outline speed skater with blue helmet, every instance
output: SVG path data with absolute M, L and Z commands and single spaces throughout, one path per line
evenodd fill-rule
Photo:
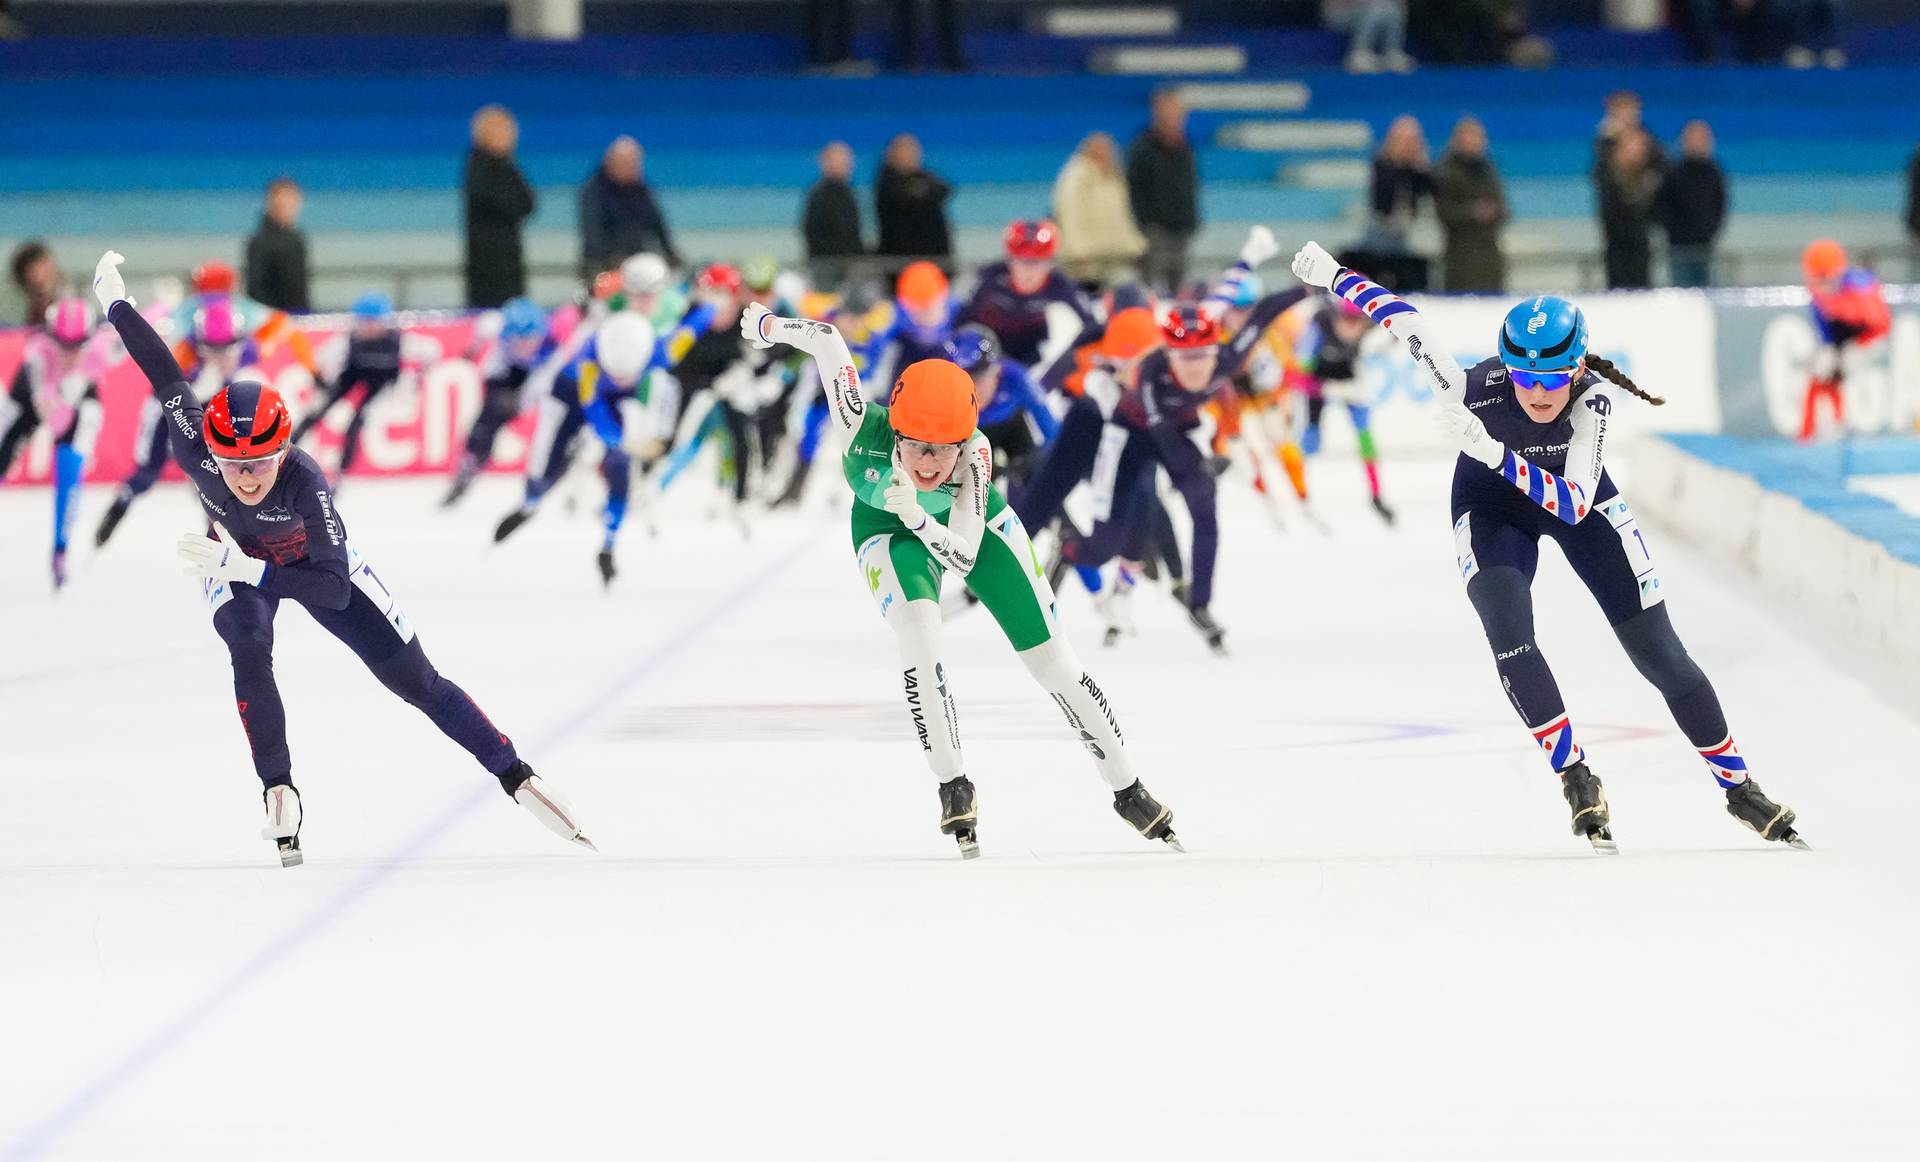
M 396 323 L 392 298 L 378 291 L 364 293 L 353 302 L 348 332 L 332 341 L 343 348 L 338 372 L 325 380 L 320 398 L 294 430 L 293 439 L 297 444 L 321 422 L 336 405 L 357 390 L 359 395 L 348 405 L 352 414 L 342 435 L 342 448 L 333 479 L 335 489 L 349 472 L 357 456 L 368 409 L 376 398 L 399 380 L 403 370 L 404 330 Z
M 1681 643 L 1669 616 L 1665 591 L 1644 532 L 1605 468 L 1607 430 L 1630 396 L 1658 406 L 1665 401 L 1643 390 L 1614 362 L 1590 350 L 1587 319 L 1578 307 L 1559 296 L 1534 296 L 1513 306 L 1497 331 L 1494 355 L 1463 370 L 1412 304 L 1338 262 L 1316 243 L 1308 243 L 1294 258 L 1293 270 L 1302 281 L 1340 295 L 1405 345 L 1425 384 L 1437 396 L 1436 418 L 1443 438 L 1458 451 L 1451 496 L 1457 568 L 1479 617 L 1507 698 L 1558 776 L 1576 834 L 1601 851 L 1615 850 L 1605 789 L 1588 764 L 1552 671 L 1535 639 L 1531 586 L 1543 537 L 1551 539 L 1598 604 L 1632 663 L 1662 694 L 1674 719 L 1723 791 L 1729 815 L 1767 840 L 1800 845 L 1793 811 L 1770 800 L 1750 776 L 1712 684 Z

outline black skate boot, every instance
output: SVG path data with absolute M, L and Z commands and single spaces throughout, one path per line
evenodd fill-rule
M 1727 810 L 1730 815 L 1766 840 L 1782 842 L 1806 851 L 1808 847 L 1792 826 L 1796 819 L 1795 811 L 1771 801 L 1750 777 L 1737 786 L 1726 790 Z
M 1161 840 L 1174 850 L 1184 852 L 1184 848 L 1171 828 L 1171 811 L 1163 806 L 1146 791 L 1141 781 L 1137 780 L 1124 789 L 1114 793 L 1114 809 L 1126 822 L 1147 838 Z
M 942 832 L 955 837 L 962 859 L 973 859 L 979 855 L 976 831 L 977 814 L 974 784 L 966 776 L 962 775 L 939 785 L 939 793 L 942 813 L 940 828 Z
M 516 531 L 531 519 L 534 510 L 524 509 L 516 509 L 501 520 L 494 531 L 493 539 L 496 544 L 503 542 Z
M 1572 814 L 1572 833 L 1587 838 L 1595 851 L 1609 854 L 1618 853 L 1611 834 L 1609 809 L 1602 784 L 1585 763 L 1580 762 L 1560 772 L 1564 795 Z
M 1396 512 L 1386 504 L 1382 498 L 1376 496 L 1371 500 L 1372 506 L 1377 513 L 1389 527 L 1394 526 L 1396 519 Z
M 123 494 L 116 497 L 104 515 L 97 529 L 95 538 L 96 548 L 104 547 L 130 508 L 131 497 Z
M 263 800 L 266 816 L 261 833 L 263 838 L 274 840 L 283 867 L 300 866 L 304 860 L 299 839 L 302 817 L 301 801 L 297 790 L 289 783 L 263 788 Z
M 1226 656 L 1227 651 L 1224 645 L 1224 629 L 1213 618 L 1208 607 L 1189 607 L 1188 616 L 1195 628 L 1200 631 L 1210 650 L 1218 656 Z
M 447 493 L 439 504 L 443 508 L 450 508 L 456 505 L 468 491 L 478 474 L 478 465 L 469 457 L 462 462 L 458 469 Z
M 597 556 L 597 566 L 603 582 L 603 587 L 610 587 L 612 581 L 617 573 L 613 552 L 609 549 L 603 549 Z

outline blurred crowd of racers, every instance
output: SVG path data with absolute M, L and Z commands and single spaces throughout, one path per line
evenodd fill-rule
M 1271 233 L 1256 226 L 1235 263 L 1166 303 L 1131 285 L 1092 297 L 1056 267 L 1057 229 L 1042 219 L 1007 226 L 1004 259 L 981 268 L 964 296 L 932 262 L 907 264 L 887 286 L 827 295 L 769 259 L 703 266 L 682 278 L 656 255 L 636 254 L 552 308 L 521 297 L 477 317 L 467 351 L 414 342 L 385 294 L 363 294 L 341 333 L 317 345 L 293 318 L 245 298 L 230 265 L 206 262 L 182 286 L 158 288 L 142 310 L 168 340 L 202 401 L 279 347 L 312 374 L 317 390 L 294 432 L 298 442 L 324 424 L 340 435 L 338 460 L 326 462 L 335 488 L 352 472 L 370 403 L 441 357 L 473 361 L 485 386 L 442 503 L 455 506 L 493 460 L 501 431 L 527 412 L 534 416 L 521 499 L 494 527 L 495 542 L 508 540 L 557 492 L 575 504 L 585 484 L 601 505 L 600 539 L 589 556 L 606 585 L 617 578 L 619 537 L 631 513 L 655 535 L 654 501 L 704 463 L 713 463 L 721 506 L 746 536 L 758 511 L 799 503 L 816 461 L 828 410 L 812 363 L 789 349 L 751 350 L 736 325 L 746 304 L 757 301 L 780 314 L 832 321 L 848 339 L 869 398 L 883 405 L 898 374 L 919 359 L 948 358 L 972 375 L 998 482 L 1050 554 L 1054 582 L 1075 570 L 1103 613 L 1109 643 L 1132 631 L 1128 597 L 1143 579 L 1162 581 L 1216 650 L 1224 634 L 1207 609 L 1217 537 L 1217 479 L 1253 490 L 1278 528 L 1294 518 L 1325 528 L 1311 502 L 1308 463 L 1322 446 L 1322 417 L 1332 407 L 1349 420 L 1372 509 L 1389 525 L 1362 366 L 1373 323 L 1342 299 L 1296 286 L 1269 294 L 1257 270 L 1279 252 Z M 124 354 L 85 296 L 62 296 L 46 310 L 0 403 L 0 475 L 42 425 L 54 440 L 52 584 L 63 586 L 84 471 L 102 433 L 101 376 Z M 1808 250 L 1808 282 L 1847 339 L 1870 341 L 1886 331 L 1885 304 L 1826 242 Z M 132 505 L 157 482 L 167 457 L 159 401 L 143 401 L 130 471 L 91 531 L 103 549 Z M 1817 374 L 1806 399 L 1809 435 L 1818 405 L 1839 407 L 1837 370 Z M 1183 538 L 1164 503 L 1177 492 L 1188 513 Z M 1158 351 L 1161 385 L 1143 382 L 1141 370 Z

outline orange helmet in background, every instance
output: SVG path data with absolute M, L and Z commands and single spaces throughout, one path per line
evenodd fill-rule
M 1839 278 L 1847 269 L 1847 258 L 1845 250 L 1838 242 L 1831 239 L 1820 239 L 1808 245 L 1802 255 L 1803 272 L 1808 281 L 1824 281 Z
M 910 307 L 929 307 L 946 299 L 950 288 L 949 280 L 943 271 L 931 261 L 916 261 L 904 268 L 898 278 L 896 286 L 896 296 L 903 305 Z
M 1162 339 L 1161 328 L 1151 309 L 1143 306 L 1127 308 L 1116 313 L 1108 322 L 1100 344 L 1100 353 L 1107 358 L 1118 360 L 1133 359 L 1158 346 Z
M 954 444 L 966 441 L 978 426 L 978 407 L 974 381 L 970 375 L 953 362 L 943 359 L 927 359 L 911 364 L 903 371 L 893 387 L 888 416 L 893 431 L 906 438 L 940 444 Z

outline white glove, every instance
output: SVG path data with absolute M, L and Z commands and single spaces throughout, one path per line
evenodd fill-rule
M 746 305 L 742 312 L 740 323 L 740 328 L 743 336 L 753 349 L 764 350 L 776 345 L 770 337 L 766 320 L 778 318 L 765 306 L 755 301 Z
M 1122 387 L 1114 375 L 1104 368 L 1095 367 L 1089 370 L 1084 377 L 1084 394 L 1096 404 L 1104 421 L 1110 420 L 1123 393 Z
M 178 541 L 177 553 L 186 565 L 185 572 L 191 576 L 258 586 L 264 574 L 266 562 L 247 556 L 231 538 L 224 526 L 216 522 L 214 528 L 219 539 L 211 540 L 202 535 L 188 534 Z
M 1297 252 L 1292 261 L 1292 271 L 1303 283 L 1323 289 L 1330 289 L 1341 268 L 1337 261 L 1316 242 L 1310 241 Z
M 116 251 L 108 250 L 102 256 L 96 266 L 93 285 L 96 296 L 101 305 L 103 313 L 109 312 L 113 303 L 125 300 L 132 306 L 133 301 L 127 292 L 124 280 L 118 268 L 125 258 Z
M 1462 453 L 1496 471 L 1502 467 L 1507 449 L 1500 442 L 1492 437 L 1481 420 L 1463 405 L 1457 402 L 1442 401 L 1437 404 L 1435 412 L 1435 423 L 1443 439 Z
M 918 532 L 926 526 L 929 516 L 917 501 L 918 492 L 901 471 L 896 469 L 891 472 L 889 487 L 885 490 L 883 500 L 885 509 L 900 519 L 910 531 Z
M 1263 225 L 1255 225 L 1250 229 L 1248 237 L 1239 253 L 1239 261 L 1250 269 L 1256 269 L 1279 253 L 1280 246 L 1271 230 Z

